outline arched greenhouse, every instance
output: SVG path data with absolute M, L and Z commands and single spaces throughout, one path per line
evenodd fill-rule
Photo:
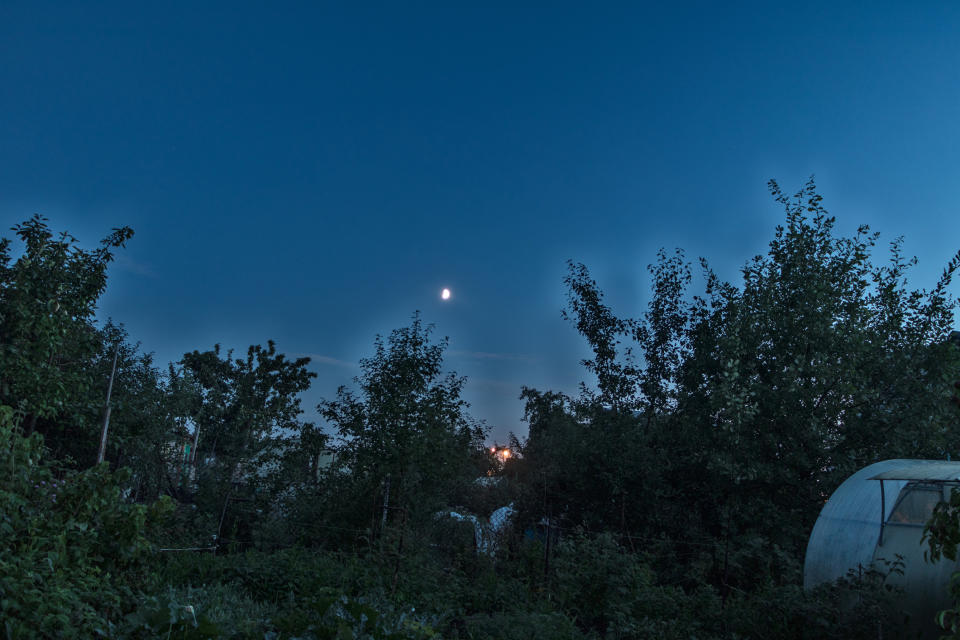
M 937 612 L 949 605 L 948 587 L 951 575 L 960 568 L 956 562 L 943 559 L 935 563 L 927 562 L 924 557 L 925 544 L 921 544 L 923 529 L 938 501 L 949 499 L 951 488 L 960 487 L 960 462 L 897 459 L 878 462 L 858 471 L 842 483 L 825 504 L 810 536 L 804 564 L 804 587 L 810 588 L 874 566 L 881 570 L 902 557 L 903 575 L 891 574 L 889 582 L 903 589 L 901 604 L 904 611 L 909 614 L 913 625 L 925 635 L 936 637 L 937 631 L 934 621 Z

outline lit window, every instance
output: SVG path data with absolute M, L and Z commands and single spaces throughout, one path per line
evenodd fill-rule
M 909 524 L 924 525 L 930 518 L 936 505 L 942 500 L 942 494 L 939 488 L 927 487 L 909 487 L 904 491 L 893 510 L 888 520 L 888 524 Z

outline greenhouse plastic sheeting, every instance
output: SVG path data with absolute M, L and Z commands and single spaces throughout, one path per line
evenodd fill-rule
M 870 478 L 885 472 L 908 466 L 914 467 L 937 462 L 903 459 L 895 459 L 878 462 L 862 469 L 851 476 L 839 486 L 824 506 L 811 534 L 807 548 L 804 566 L 804 588 L 811 588 L 821 583 L 833 581 L 862 566 L 865 570 L 871 563 L 881 530 L 881 482 Z M 901 490 L 907 484 L 907 480 L 884 480 L 885 506 L 884 521 L 889 517 Z

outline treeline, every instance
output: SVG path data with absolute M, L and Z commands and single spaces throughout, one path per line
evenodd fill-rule
M 639 318 L 618 317 L 583 264 L 569 263 L 565 316 L 593 348 L 579 396 L 523 387 L 528 436 L 512 438 L 510 458 L 485 449 L 486 426 L 472 418 L 461 394 L 467 379 L 444 370 L 445 345 L 419 317 L 375 343 L 352 387 L 342 387 L 317 407 L 323 423 L 305 421 L 299 398 L 313 377 L 307 358 L 287 359 L 271 340 L 239 356 L 215 346 L 162 368 L 119 325 L 94 323 L 95 304 L 106 287 L 107 266 L 134 232 L 117 228 L 94 250 L 85 250 L 68 234 L 55 235 L 40 216 L 13 227 L 15 240 L 0 241 L 0 441 L 0 613 L 7 637 L 59 637 L 464 638 L 842 638 L 895 637 L 903 618 L 881 572 L 869 572 L 811 592 L 801 589 L 805 542 L 825 499 L 851 472 L 882 458 L 941 458 L 957 454 L 960 416 L 954 385 L 960 378 L 960 348 L 950 340 L 956 304 L 948 289 L 960 262 L 958 253 L 931 290 L 911 290 L 899 239 L 891 243 L 889 260 L 873 261 L 878 236 L 862 226 L 853 237 L 839 237 L 811 182 L 792 197 L 770 186 L 785 215 L 766 252 L 745 264 L 740 284 L 724 282 L 701 260 L 702 291 L 692 292 L 693 268 L 682 252 L 660 252 L 649 269 L 653 291 L 647 311 Z M 510 527 L 479 539 L 474 526 L 505 505 L 514 507 Z M 106 397 L 115 360 L 105 463 L 96 464 Z

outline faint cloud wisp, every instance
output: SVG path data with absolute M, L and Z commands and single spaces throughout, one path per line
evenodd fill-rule
M 305 357 L 310 358 L 311 363 L 316 363 L 342 367 L 347 368 L 357 368 L 360 366 L 356 363 L 342 360 L 321 354 L 313 353 L 293 353 L 293 357 Z
M 159 278 L 158 274 L 149 266 L 143 263 L 134 260 L 122 253 L 114 255 L 114 261 L 117 267 L 122 270 L 134 274 L 155 279 Z
M 450 356 L 480 360 L 496 360 L 505 361 L 532 362 L 536 360 L 533 356 L 522 354 L 500 353 L 476 351 L 451 350 L 447 352 Z

